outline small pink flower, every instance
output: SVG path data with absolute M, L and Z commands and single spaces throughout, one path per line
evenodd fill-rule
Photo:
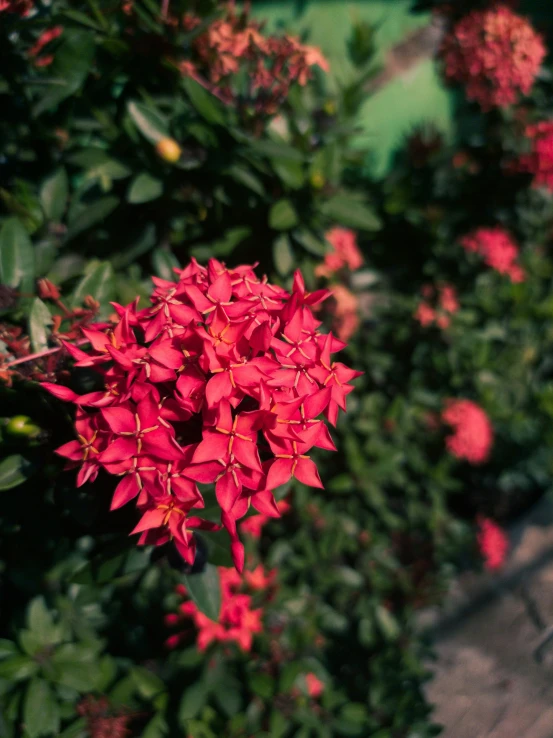
M 467 99 L 476 101 L 485 112 L 494 107 L 506 107 L 516 102 L 520 94 L 528 94 L 532 88 L 546 53 L 542 36 L 533 29 L 527 19 L 518 15 L 505 4 L 497 3 L 493 7 L 472 11 L 458 21 L 443 41 L 442 50 L 446 78 L 465 85 Z
M 323 693 L 325 688 L 325 684 L 313 673 L 309 673 L 305 676 L 305 680 L 309 696 L 315 699 L 319 698 Z
M 499 273 L 509 276 L 512 282 L 522 282 L 525 278 L 524 271 L 517 262 L 519 254 L 519 248 L 509 232 L 499 226 L 491 228 L 479 228 L 465 236 L 459 241 L 466 251 L 479 254 L 483 259 L 485 264 Z
M 446 406 L 442 413 L 442 421 L 451 427 L 452 431 L 445 442 L 449 452 L 458 459 L 465 460 L 474 465 L 485 463 L 489 456 L 493 442 L 493 429 L 487 414 L 475 403 L 468 400 L 459 400 L 451 399 L 446 402 Z
M 486 568 L 491 571 L 501 568 L 505 561 L 509 548 L 509 541 L 507 535 L 499 525 L 489 518 L 480 518 L 477 520 L 479 529 L 477 537 L 479 548 L 484 560 Z
M 335 227 L 326 233 L 326 239 L 334 249 L 325 255 L 324 262 L 315 268 L 315 276 L 328 277 L 345 267 L 350 271 L 354 271 L 360 268 L 363 263 L 363 258 L 358 246 L 356 233 L 350 229 L 339 227 Z

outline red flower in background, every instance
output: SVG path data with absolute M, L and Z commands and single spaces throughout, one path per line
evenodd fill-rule
M 452 399 L 447 402 L 442 414 L 442 421 L 451 427 L 452 432 L 446 440 L 447 449 L 452 455 L 460 459 L 476 465 L 486 462 L 489 456 L 493 442 L 493 429 L 489 419 L 484 410 L 475 403 L 468 400 L 458 400 Z
M 323 277 L 329 277 L 344 268 L 354 271 L 360 268 L 363 263 L 363 258 L 358 246 L 356 233 L 350 229 L 339 227 L 334 227 L 324 235 L 332 247 L 332 251 L 325 255 L 324 262 L 315 268 L 315 275 Z
M 526 135 L 531 144 L 531 152 L 520 157 L 516 168 L 522 171 L 534 175 L 533 186 L 536 187 L 543 186 L 553 192 L 553 121 L 543 121 L 526 128 Z
M 233 569 L 219 568 L 221 591 L 221 607 L 218 621 L 213 621 L 199 611 L 195 603 L 190 600 L 185 587 L 181 585 L 177 587 L 177 593 L 187 600 L 179 606 L 179 613 L 166 616 L 165 623 L 170 627 L 185 625 L 191 619 L 196 629 L 196 638 L 198 649 L 203 652 L 213 642 L 229 643 L 234 642 L 244 651 L 251 651 L 253 636 L 263 630 L 262 616 L 263 612 L 262 608 L 253 608 L 253 597 L 248 591 L 268 594 L 273 589 L 276 571 L 266 572 L 260 563 L 252 572 L 245 571 L 243 578 Z M 171 649 L 176 647 L 186 639 L 189 631 L 184 630 L 166 639 L 166 646 Z
M 191 42 L 192 58 L 181 61 L 179 67 L 182 74 L 193 78 L 207 86 L 222 99 L 230 103 L 235 99 L 234 87 L 237 73 L 243 73 L 248 85 L 242 104 L 246 104 L 253 113 L 268 115 L 276 114 L 282 101 L 288 97 L 290 86 L 294 83 L 304 86 L 313 75 L 312 67 L 318 66 L 325 71 L 329 71 L 329 65 L 319 49 L 301 44 L 297 38 L 289 36 L 266 36 L 261 33 L 262 25 L 250 19 L 246 11 L 236 12 L 234 1 L 223 6 L 226 12 L 223 16 L 215 20 Z M 202 19 L 188 12 L 182 22 L 183 28 L 190 30 L 200 25 Z
M 313 698 L 316 699 L 320 697 L 324 691 L 325 685 L 322 681 L 318 679 L 314 673 L 308 673 L 305 677 L 306 686 L 307 686 L 308 695 Z
M 450 316 L 456 313 L 459 309 L 459 304 L 456 291 L 452 285 L 444 284 L 435 286 L 429 285 L 424 285 L 421 291 L 423 297 L 416 310 L 413 318 L 418 321 L 423 328 L 435 324 L 442 329 L 449 327 L 451 321 Z
M 499 525 L 489 518 L 479 518 L 477 522 L 479 530 L 477 536 L 478 545 L 485 562 L 485 566 L 488 570 L 493 571 L 501 568 L 505 561 L 509 548 L 509 541 L 505 532 Z
M 502 3 L 488 9 L 474 10 L 457 22 L 443 42 L 442 51 L 446 78 L 465 85 L 467 99 L 476 101 L 485 112 L 494 107 L 505 107 L 515 103 L 520 94 L 529 94 L 546 53 L 542 36 L 535 31 L 528 21 Z
M 57 450 L 79 468 L 78 485 L 95 478 L 100 468 L 121 478 L 114 495 L 112 509 L 135 500 L 142 517 L 132 533 L 140 533 L 139 545 L 161 545 L 172 539 L 186 562 L 193 563 L 196 545 L 192 529 L 214 529 L 214 523 L 201 519 L 203 499 L 195 483 L 213 483 L 221 511 L 221 523 L 228 529 L 235 566 L 241 571 L 244 555 L 237 531 L 237 521 L 246 515 L 251 505 L 264 516 L 277 517 L 281 515 L 271 492 L 294 476 L 309 486 L 322 487 L 316 466 L 309 454 L 312 447 L 335 450 L 324 417 L 335 426 L 339 409 L 346 410 L 346 397 L 354 388 L 348 383 L 360 374 L 331 358 L 345 344 L 331 334 L 322 335 L 311 308 L 326 298 L 328 291 L 306 292 L 301 274 L 296 273 L 291 293 L 256 276 L 253 267 L 245 265 L 232 269 L 213 259 L 206 268 L 193 261 L 187 268 L 177 271 L 178 283 L 154 278 L 153 306 L 138 311 L 137 301 L 125 307 L 115 304 L 118 322 L 90 325 L 83 333 L 90 342 L 90 351 L 65 344 L 77 366 L 92 367 L 104 379 L 105 389 L 80 396 L 67 388 L 45 382 L 45 386 L 52 394 L 79 406 L 76 424 L 78 439 Z
M 51 55 L 39 56 L 46 45 L 60 36 L 63 32 L 63 26 L 55 26 L 50 29 L 48 29 L 41 34 L 34 45 L 29 50 L 29 55 L 35 59 L 34 64 L 38 67 L 49 66 L 53 61 L 54 57 Z
M 0 0 L 0 13 L 4 12 L 16 14 L 22 17 L 28 15 L 33 8 L 33 4 L 32 0 Z
M 240 524 L 240 531 L 250 536 L 254 539 L 259 539 L 261 536 L 263 527 L 270 521 L 270 516 L 258 513 L 243 520 Z M 281 500 L 276 503 L 279 512 L 281 516 L 285 514 L 290 510 L 291 506 L 286 500 Z
M 519 248 L 509 232 L 499 226 L 491 228 L 480 228 L 462 238 L 460 242 L 466 251 L 479 254 L 487 265 L 499 273 L 507 275 L 513 283 L 523 282 L 525 278 L 524 270 L 516 263 L 519 255 Z

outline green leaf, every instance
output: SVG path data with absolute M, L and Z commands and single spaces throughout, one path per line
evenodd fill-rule
M 223 107 L 216 97 L 206 90 L 197 82 L 186 76 L 182 81 L 185 89 L 193 106 L 208 123 L 219 125 L 225 125 L 226 119 Z
M 0 231 L 0 283 L 15 288 L 19 288 L 24 292 L 32 292 L 34 287 L 34 253 L 32 244 L 26 230 L 18 219 L 13 216 L 5 220 Z
M 310 253 L 318 257 L 324 257 L 328 249 L 326 242 L 316 236 L 310 231 L 301 229 L 293 232 L 294 239 L 304 248 Z
M 208 561 L 215 566 L 233 567 L 233 563 L 230 548 L 230 539 L 225 529 L 220 531 L 209 532 L 203 531 L 198 535 L 207 541 L 208 551 Z
M 303 163 L 300 161 L 283 159 L 283 160 L 274 159 L 272 163 L 275 171 L 283 183 L 291 189 L 299 189 L 305 184 L 305 177 L 303 169 Z
M 89 733 L 87 729 L 87 722 L 85 718 L 79 718 L 58 735 L 56 738 L 89 738 Z
M 230 177 L 240 184 L 251 190 L 262 197 L 265 195 L 265 189 L 260 179 L 249 169 L 244 166 L 234 165 L 226 172 Z
M 9 640 L 5 639 L 0 639 L 0 659 L 3 659 L 7 657 L 18 653 L 17 647 L 15 643 Z
M 184 691 L 180 704 L 178 718 L 180 725 L 186 729 L 186 721 L 192 719 L 198 715 L 205 705 L 207 701 L 207 691 L 205 686 L 202 681 L 197 681 Z
M 110 263 L 106 261 L 92 261 L 86 267 L 85 274 L 74 290 L 71 300 L 71 305 L 74 307 L 81 305 L 87 295 L 90 295 L 96 300 L 110 313 L 111 309 L 107 302 L 114 299 L 115 286 L 115 282 L 113 269 Z
M 9 456 L 0 462 L 0 491 L 11 489 L 25 482 L 31 476 L 33 469 L 32 465 L 29 461 L 19 454 L 14 454 Z
M 0 679 L 5 679 L 9 681 L 14 681 L 27 680 L 37 672 L 38 668 L 38 664 L 27 655 L 17 655 L 10 658 L 0 661 Z
M 25 734 L 31 738 L 43 735 L 58 735 L 60 724 L 60 716 L 58 704 L 47 682 L 42 679 L 36 678 L 29 683 L 25 697 L 23 708 L 23 721 L 25 725 Z
M 251 150 L 263 156 L 271 159 L 275 159 L 279 161 L 286 160 L 302 162 L 306 159 L 302 153 L 293 147 L 283 143 L 267 139 L 261 140 L 251 139 L 248 143 Z
M 81 203 L 70 219 L 69 227 L 65 237 L 67 242 L 94 225 L 98 222 L 103 220 L 118 206 L 120 201 L 118 197 L 112 195 L 100 198 L 91 204 L 85 204 Z
M 102 677 L 101 663 L 96 657 L 96 653 L 91 647 L 74 644 L 64 644 L 57 649 L 52 658 L 52 679 L 57 683 L 71 688 L 81 692 L 85 692 L 95 690 Z
M 57 170 L 44 181 L 40 189 L 40 200 L 44 213 L 48 220 L 55 222 L 60 222 L 62 218 L 66 208 L 69 186 L 67 174 L 65 168 L 61 168 Z
M 142 738 L 162 738 L 168 734 L 168 727 L 163 715 L 158 713 L 152 719 L 146 726 L 140 737 Z
M 288 237 L 286 235 L 282 235 L 273 243 L 273 259 L 277 270 L 280 275 L 285 276 L 291 272 L 294 266 L 295 260 L 294 254 Z
M 59 643 L 63 636 L 63 628 L 55 624 L 51 613 L 47 608 L 43 597 L 35 597 L 29 605 L 27 612 L 27 622 L 29 630 L 38 643 L 44 646 Z
M 151 671 L 143 667 L 135 666 L 130 671 L 130 675 L 134 682 L 138 692 L 145 700 L 150 700 L 158 694 L 165 691 L 165 683 L 156 675 Z
M 336 222 L 341 225 L 368 231 L 377 231 L 382 227 L 382 223 L 375 211 L 365 203 L 357 197 L 346 193 L 341 193 L 336 195 L 321 205 L 320 211 L 329 219 Z
M 217 568 L 209 563 L 201 573 L 188 575 L 184 577 L 184 583 L 189 595 L 201 612 L 214 621 L 218 621 L 220 608 L 221 596 L 221 592 L 219 576 Z
M 172 252 L 166 249 L 158 248 L 152 252 L 152 266 L 157 276 L 168 281 L 176 281 L 176 275 L 172 268 L 180 268 L 180 264 Z
M 78 91 L 86 80 L 93 62 L 95 50 L 94 34 L 88 31 L 73 29 L 66 29 L 63 34 L 53 62 L 48 70 L 50 83 L 46 92 L 34 107 L 33 115 L 38 116 L 45 111 L 54 107 L 64 100 Z
M 269 213 L 269 223 L 270 227 L 276 230 L 288 230 L 299 224 L 298 216 L 291 201 L 287 199 L 282 199 L 273 205 Z
M 29 316 L 29 332 L 32 350 L 37 353 L 48 348 L 48 333 L 47 326 L 52 323 L 52 317 L 49 308 L 40 298 L 37 297 L 33 300 Z
M 132 180 L 127 193 L 127 202 L 134 204 L 138 204 L 148 202 L 157 198 L 163 193 L 163 183 L 158 179 L 145 172 L 138 175 Z
M 129 114 L 136 126 L 145 138 L 155 145 L 162 139 L 170 136 L 167 120 L 152 106 L 140 102 L 132 101 L 128 103 L 127 109 Z
M 252 691 L 264 699 L 269 700 L 273 697 L 275 686 L 275 681 L 269 674 L 263 673 L 258 673 L 249 677 L 249 685 Z
M 375 611 L 375 618 L 382 633 L 387 640 L 392 641 L 396 640 L 399 636 L 401 632 L 400 626 L 397 620 L 389 610 L 382 606 L 378 606 Z

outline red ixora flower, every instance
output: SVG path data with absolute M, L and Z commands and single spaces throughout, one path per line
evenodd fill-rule
M 457 22 L 444 40 L 441 52 L 447 78 L 465 85 L 467 99 L 476 101 L 485 112 L 495 107 L 506 107 L 516 102 L 519 95 L 530 92 L 546 53 L 542 36 L 535 31 L 527 19 L 518 15 L 505 4 L 498 4 L 490 8 L 472 11 Z
M 32 0 L 0 0 L 0 13 L 4 12 L 16 14 L 22 17 L 27 16 L 33 8 L 33 4 Z
M 29 50 L 29 56 L 33 58 L 35 66 L 41 67 L 48 66 L 52 63 L 54 59 L 53 55 L 49 54 L 41 56 L 40 55 L 44 47 L 60 36 L 63 32 L 63 26 L 54 26 L 41 34 L 34 45 Z
M 534 187 L 545 186 L 548 190 L 553 191 L 553 121 L 542 121 L 527 127 L 525 133 L 531 144 L 531 152 L 521 156 L 515 166 L 515 169 L 532 174 L 534 176 L 533 183 Z
M 501 568 L 505 561 L 509 548 L 509 541 L 505 532 L 499 525 L 489 518 L 481 517 L 477 520 L 478 528 L 477 541 L 481 553 L 484 559 L 485 566 L 488 570 L 493 571 Z
M 472 401 L 464 399 L 451 399 L 446 402 L 445 408 L 442 413 L 442 421 L 451 427 L 452 432 L 446 440 L 446 445 L 449 452 L 459 459 L 465 460 L 472 464 L 477 465 L 486 462 L 489 456 L 493 442 L 493 429 L 488 417 L 482 408 Z
M 179 607 L 179 612 L 166 615 L 165 624 L 170 627 L 183 627 L 192 619 L 196 629 L 196 640 L 199 651 L 205 651 L 212 642 L 235 643 L 244 651 L 251 651 L 254 634 L 262 632 L 263 628 L 262 618 L 263 608 L 253 608 L 253 600 L 256 592 L 265 597 L 273 591 L 276 574 L 274 570 L 267 573 L 260 563 L 252 572 L 245 571 L 243 577 L 232 569 L 219 567 L 221 594 L 221 607 L 218 621 L 213 621 L 203 614 L 189 598 L 186 588 L 180 584 L 175 591 L 186 600 Z M 186 628 L 166 639 L 166 646 L 172 650 L 187 639 L 189 632 Z
M 322 277 L 329 277 L 344 268 L 350 271 L 354 271 L 360 268 L 363 263 L 363 258 L 358 246 L 356 233 L 350 229 L 339 227 L 334 227 L 325 234 L 326 239 L 332 247 L 332 250 L 325 255 L 324 262 L 315 268 L 315 275 Z
M 457 297 L 457 293 L 454 287 L 448 284 L 439 284 L 435 287 L 432 285 L 424 285 L 421 291 L 422 298 L 413 316 L 423 328 L 434 324 L 443 330 L 450 326 L 450 316 L 456 313 L 459 309 L 459 303 Z
M 507 275 L 514 284 L 525 280 L 525 272 L 517 262 L 519 254 L 519 248 L 510 233 L 500 226 L 490 228 L 479 228 L 460 239 L 460 243 L 466 251 L 479 254 L 487 265 L 501 274 Z
M 348 383 L 360 374 L 331 357 L 346 345 L 332 334 L 323 335 L 311 309 L 329 296 L 329 290 L 307 293 L 301 274 L 296 271 L 291 293 L 256 276 L 253 266 L 243 265 L 233 269 L 214 259 L 205 268 L 193 260 L 185 269 L 176 269 L 177 282 L 154 278 L 152 306 L 139 310 L 137 301 L 124 307 L 114 303 L 118 322 L 92 325 L 82 331 L 91 344 L 87 352 L 68 343 L 64 344 L 79 367 L 91 367 L 103 377 L 104 389 L 82 395 L 57 384 L 43 383 L 54 396 L 77 404 L 76 438 L 57 451 L 79 469 L 77 485 L 94 480 L 100 469 L 120 478 L 112 502 L 112 510 L 134 500 L 142 518 L 132 532 L 140 534 L 139 545 L 161 545 L 172 540 L 187 563 L 193 563 L 195 555 L 194 529 L 212 529 L 220 526 L 201 517 L 203 498 L 196 484 L 214 484 L 222 521 L 229 533 L 236 569 L 243 568 L 244 550 L 237 533 L 237 521 L 245 516 L 251 505 L 264 516 L 280 516 L 272 491 L 293 477 L 308 485 L 322 487 L 316 465 L 310 456 L 312 447 L 335 450 L 326 422 L 336 425 L 339 409 L 346 410 L 346 397 L 354 388 Z

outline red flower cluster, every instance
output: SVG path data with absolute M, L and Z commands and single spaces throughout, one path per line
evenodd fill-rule
M 493 571 L 501 568 L 506 558 L 509 548 L 509 540 L 503 529 L 492 520 L 487 518 L 481 518 L 477 521 L 479 528 L 477 539 L 480 551 L 484 559 L 486 569 Z
M 314 673 L 310 672 L 305 676 L 305 680 L 308 694 L 311 698 L 316 699 L 320 697 L 324 691 L 325 685 Z
M 316 65 L 328 72 L 329 66 L 319 49 L 301 44 L 297 38 L 286 36 L 279 37 L 262 35 L 260 24 L 249 19 L 246 12 L 237 13 L 233 3 L 228 3 L 226 14 L 214 22 L 192 42 L 192 59 L 180 63 L 182 74 L 207 80 L 212 90 L 229 103 L 235 100 L 236 76 L 240 70 L 248 81 L 243 97 L 256 113 L 274 115 L 288 95 L 290 86 L 296 82 L 304 86 L 312 75 L 312 67 Z M 190 13 L 184 17 L 183 24 L 186 29 L 191 30 L 200 25 L 202 19 Z
M 446 440 L 447 449 L 455 457 L 466 460 L 470 463 L 476 465 L 486 462 L 489 456 L 493 441 L 493 429 L 489 419 L 483 409 L 473 402 L 468 400 L 448 400 L 442 414 L 442 421 L 451 427 L 452 433 Z
M 455 288 L 451 285 L 445 284 L 435 286 L 429 285 L 424 285 L 421 291 L 423 299 L 419 304 L 413 317 L 424 327 L 435 324 L 442 329 L 449 327 L 451 321 L 450 316 L 456 313 L 459 309 L 459 305 Z
M 531 152 L 520 157 L 518 162 L 517 169 L 534 175 L 533 186 L 536 187 L 543 186 L 553 192 L 553 121 L 543 121 L 527 127 L 525 132 L 527 137 L 531 143 Z
M 515 103 L 519 94 L 529 94 L 546 53 L 546 49 L 541 35 L 534 30 L 527 19 L 518 15 L 505 5 L 500 4 L 484 10 L 474 10 L 457 22 L 443 42 L 442 51 L 446 78 L 465 84 L 467 98 L 475 101 L 486 111 L 494 107 L 505 107 Z
M 82 717 L 86 719 L 87 725 L 87 731 L 91 738 L 126 738 L 131 735 L 129 726 L 132 716 L 128 714 L 113 714 L 113 710 L 111 709 L 107 698 L 103 697 L 96 698 L 92 696 L 87 696 L 77 705 L 77 713 Z
M 33 8 L 33 4 L 32 0 L 0 0 L 0 13 L 4 12 L 16 14 L 22 17 L 27 16 Z
M 43 56 L 39 56 L 44 48 L 46 46 L 52 41 L 59 37 L 63 32 L 63 26 L 54 26 L 41 34 L 34 45 L 29 50 L 29 55 L 33 58 L 35 58 L 34 64 L 38 67 L 50 66 L 54 59 L 53 55 L 49 54 Z
M 525 272 L 516 262 L 519 255 L 519 248 L 509 232 L 498 226 L 491 228 L 480 228 L 462 238 L 460 242 L 466 251 L 479 254 L 487 265 L 499 273 L 509 276 L 513 283 L 518 283 L 525 280 Z
M 258 513 L 243 520 L 240 525 L 240 532 L 244 533 L 250 536 L 254 539 L 259 539 L 261 536 L 263 528 L 269 521 L 270 516 Z M 290 509 L 290 504 L 285 500 L 279 500 L 276 504 L 281 516 L 287 513 Z
M 195 483 L 214 483 L 222 521 L 230 535 L 236 568 L 243 569 L 243 547 L 238 538 L 236 522 L 246 514 L 251 503 L 262 514 L 279 517 L 272 491 L 294 477 L 308 486 L 323 487 L 316 466 L 308 454 L 311 447 L 336 450 L 322 415 L 334 426 L 340 408 L 346 409 L 346 396 L 354 389 L 348 382 L 360 374 L 330 357 L 346 345 L 331 334 L 323 335 L 310 308 L 327 298 L 329 291 L 306 292 L 301 274 L 296 272 L 291 293 L 256 276 L 253 267 L 246 265 L 231 269 L 214 259 L 204 268 L 195 261 L 178 271 L 178 283 L 154 278 L 153 306 L 138 311 L 138 300 L 125 307 L 115 304 L 119 322 L 82 331 L 93 347 L 89 353 L 65 343 L 77 366 L 95 368 L 103 377 L 105 389 L 79 396 L 67 387 L 45 383 L 51 393 L 78 406 L 76 424 L 78 440 L 67 443 L 57 451 L 80 468 L 77 485 L 96 478 L 100 468 L 121 478 L 113 497 L 112 510 L 136 498 L 142 517 L 132 533 L 140 533 L 139 545 L 160 545 L 172 539 L 183 558 L 191 564 L 195 556 L 194 528 L 211 530 L 218 526 L 196 516 L 204 501 Z
M 235 642 L 244 651 L 251 651 L 253 634 L 263 632 L 262 608 L 252 609 L 253 597 L 248 592 L 266 592 L 274 586 L 276 571 L 266 573 L 261 564 L 251 572 L 245 571 L 243 577 L 233 569 L 219 568 L 221 588 L 221 606 L 219 620 L 215 622 L 199 611 L 195 603 L 188 599 L 188 593 L 183 585 L 177 586 L 177 593 L 188 600 L 179 606 L 179 613 L 166 615 L 165 622 L 168 627 L 181 626 L 191 618 L 197 630 L 197 646 L 200 651 L 204 651 L 212 642 Z M 166 641 L 166 647 L 174 649 L 187 638 L 188 632 L 185 630 L 169 637 Z
M 363 262 L 363 258 L 357 243 L 356 233 L 350 229 L 339 227 L 334 227 L 325 234 L 326 239 L 334 249 L 326 254 L 323 263 L 318 265 L 315 269 L 316 276 L 329 278 L 334 274 L 344 268 L 354 271 L 362 266 Z

